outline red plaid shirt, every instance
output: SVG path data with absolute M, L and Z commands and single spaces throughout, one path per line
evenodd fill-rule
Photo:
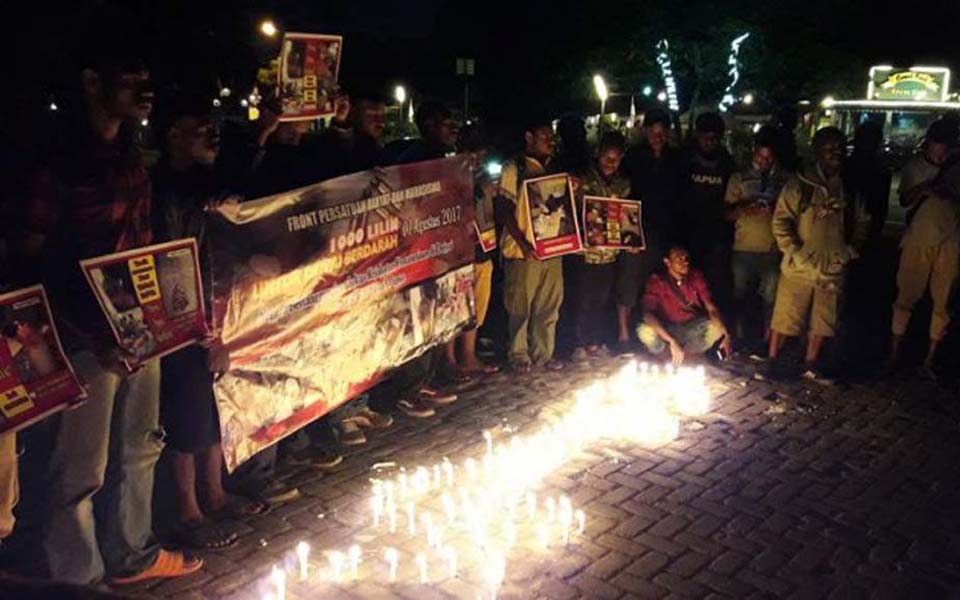
M 24 206 L 27 228 L 43 237 L 44 243 L 39 262 L 39 279 L 47 286 L 55 315 L 63 322 L 65 343 L 70 346 L 96 347 L 113 343 L 109 327 L 79 267 L 79 260 L 150 244 L 152 240 L 150 221 L 151 192 L 149 180 L 138 151 L 122 133 L 113 143 L 105 143 L 84 128 L 67 131 L 64 141 L 32 179 L 29 196 Z

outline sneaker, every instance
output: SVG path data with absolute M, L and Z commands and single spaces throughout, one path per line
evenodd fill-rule
M 385 429 L 390 427 L 394 422 L 393 417 L 387 414 L 377 412 L 367 407 L 358 412 L 354 418 L 361 427 L 365 427 L 377 429 Z
M 427 401 L 420 397 L 412 399 L 406 399 L 398 401 L 398 406 L 403 412 L 409 416 L 419 418 L 426 418 L 434 416 L 436 414 L 434 409 Z
M 352 418 L 341 420 L 338 427 L 339 431 L 339 441 L 346 446 L 353 446 L 365 444 L 367 440 L 361 430 L 357 419 Z
M 293 466 L 308 467 L 323 470 L 331 470 L 343 462 L 343 457 L 337 452 L 327 448 L 311 446 L 292 453 L 288 456 L 287 462 Z
M 264 488 L 257 495 L 259 499 L 271 505 L 281 504 L 289 502 L 300 498 L 301 494 L 298 488 L 289 485 L 281 481 L 276 481 L 269 484 Z
M 834 379 L 824 374 L 821 369 L 811 365 L 808 365 L 804 370 L 801 375 L 802 378 L 825 386 L 831 386 L 835 383 Z
M 419 392 L 419 397 L 424 401 L 438 405 L 446 405 L 454 402 L 459 398 L 456 394 L 443 391 L 428 387 L 423 387 Z
M 576 347 L 571 356 L 571 360 L 575 362 L 583 362 L 588 360 L 588 353 L 586 349 L 582 347 Z

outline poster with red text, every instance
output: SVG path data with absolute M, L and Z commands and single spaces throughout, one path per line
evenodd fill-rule
M 622 250 L 645 250 L 645 240 L 641 219 L 641 202 L 637 200 L 585 196 L 583 203 L 583 223 L 585 244 L 587 248 Z
M 527 221 L 530 225 L 535 252 L 538 258 L 543 259 L 579 252 L 582 248 L 572 188 L 568 175 L 564 173 L 525 180 L 526 200 Z
M 393 368 L 450 339 L 474 322 L 476 313 L 473 268 L 475 251 L 473 178 L 467 158 L 455 157 L 359 172 L 273 196 L 219 207 L 208 231 L 213 265 L 213 321 L 230 356 L 231 367 L 215 384 L 225 462 L 230 470 L 260 451 L 367 390 Z
M 80 261 L 81 268 L 109 323 L 120 347 L 135 355 L 141 361 L 163 356 L 207 337 L 201 279 L 196 240 L 189 238 Z
M 0 323 L 4 340 L 0 345 L 0 434 L 19 430 L 43 418 L 81 401 L 86 396 L 62 348 L 43 286 L 35 286 L 0 295 Z
M 337 88 L 338 74 L 343 41 L 341 36 L 300 33 L 288 33 L 284 35 L 279 63 L 279 96 L 281 108 L 280 120 L 285 121 L 314 119 L 335 113 L 334 101 Z

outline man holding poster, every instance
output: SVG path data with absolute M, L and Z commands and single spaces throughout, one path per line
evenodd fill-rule
M 80 269 L 79 260 L 145 246 L 151 242 L 149 181 L 131 129 L 151 113 L 153 94 L 148 73 L 139 58 L 124 53 L 130 45 L 110 35 L 89 35 L 98 43 L 76 72 L 80 105 L 64 112 L 60 138 L 41 169 L 31 177 L 31 193 L 24 202 L 29 236 L 22 253 L 45 284 L 69 360 L 87 386 L 88 402 L 55 417 L 48 480 L 48 504 L 41 543 L 51 579 L 83 585 L 98 585 L 108 578 L 118 584 L 162 577 L 176 577 L 200 570 L 203 561 L 161 549 L 152 533 L 152 501 L 154 469 L 163 444 L 158 422 L 160 369 L 157 359 L 142 360 L 118 344 Z M 129 306 L 132 295 L 124 280 L 110 283 L 117 310 Z
M 623 247 L 628 252 L 633 250 L 624 243 L 630 223 L 624 228 L 620 218 L 612 219 L 606 207 L 616 199 L 626 199 L 630 192 L 630 181 L 618 172 L 625 150 L 625 140 L 622 134 L 608 131 L 601 138 L 594 163 L 583 177 L 583 222 L 586 251 L 575 258 L 573 273 L 576 280 L 574 316 L 577 348 L 573 352 L 573 360 L 581 360 L 601 352 L 608 327 L 603 320 L 612 289 L 616 286 L 618 315 L 622 306 L 631 306 L 620 299 L 624 296 L 636 295 L 639 288 L 639 273 L 628 271 L 622 265 L 633 265 L 626 261 L 620 262 Z M 630 207 L 636 207 L 636 227 L 639 232 L 639 201 L 624 200 Z M 627 317 L 620 320 L 621 331 L 628 327 Z M 625 312 L 629 317 L 629 307 Z
M 560 256 L 542 259 L 537 255 L 528 188 L 525 181 L 547 175 L 550 161 L 556 152 L 556 144 L 551 122 L 547 118 L 530 121 L 524 132 L 525 150 L 524 155 L 503 166 L 497 208 L 498 220 L 503 226 L 500 243 L 504 260 L 504 304 L 508 314 L 508 358 L 511 368 L 520 373 L 528 372 L 533 365 L 544 366 L 552 370 L 562 369 L 562 364 L 554 359 L 556 327 L 563 298 L 563 271 Z

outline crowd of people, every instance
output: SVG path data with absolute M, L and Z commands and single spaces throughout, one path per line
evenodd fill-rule
M 397 413 L 430 419 L 440 407 L 457 401 L 456 390 L 505 367 L 519 376 L 534 369 L 563 370 L 568 363 L 616 353 L 643 352 L 676 365 L 698 359 L 721 362 L 737 350 L 756 356 L 762 377 L 784 377 L 790 369 L 817 383 L 831 383 L 821 354 L 827 340 L 838 335 L 851 308 L 843 292 L 861 254 L 883 226 L 891 178 L 877 159 L 883 131 L 870 121 L 861 126 L 848 159 L 844 133 L 830 126 L 815 132 L 812 158 L 799 165 L 785 132 L 768 125 L 757 131 L 751 161 L 739 171 L 724 146 L 725 123 L 717 113 L 700 114 L 686 144 L 676 144 L 670 113 L 654 108 L 643 117 L 641 142 L 631 148 L 621 133 L 607 130 L 590 149 L 580 119 L 530 118 L 516 136 L 523 149 L 508 159 L 497 177 L 481 168 L 492 147 L 477 126 L 459 128 L 452 112 L 440 102 L 421 102 L 415 118 L 421 139 L 396 150 L 384 146 L 387 99 L 357 91 L 339 100 L 332 121 L 322 129 L 309 122 L 281 122 L 267 102 L 245 136 L 221 139 L 208 94 L 179 89 L 155 95 L 146 66 L 135 58 L 106 54 L 89 59 L 76 74 L 76 103 L 64 113 L 49 149 L 5 184 L 3 202 L 3 246 L 0 289 L 45 284 L 68 357 L 87 390 L 87 401 L 24 432 L 50 450 L 30 468 L 43 481 L 36 528 L 45 577 L 82 585 L 121 584 L 194 573 L 204 565 L 197 551 L 230 546 L 238 539 L 224 524 L 232 517 L 263 514 L 300 493 L 275 477 L 278 463 L 326 471 L 341 463 L 340 446 L 366 443 L 365 430 L 390 428 Z M 473 199 L 479 212 L 495 214 L 499 249 L 487 252 L 478 244 L 475 257 L 476 327 L 391 372 L 386 381 L 243 464 L 234 474 L 225 474 L 213 384 L 216 374 L 229 369 L 229 358 L 215 338 L 145 363 L 118 346 L 77 265 L 80 259 L 186 237 L 196 238 L 202 255 L 207 252 L 207 206 L 231 197 L 256 198 L 374 167 L 440 158 L 457 153 L 468 153 L 477 176 Z M 902 243 L 889 360 L 895 364 L 914 307 L 929 288 L 934 307 L 924 368 L 930 374 L 949 323 L 949 294 L 958 276 L 960 167 L 956 160 L 958 126 L 943 119 L 931 127 L 922 151 L 906 165 L 898 195 L 911 214 Z M 525 205 L 525 180 L 551 173 L 568 173 L 577 194 L 641 201 L 644 249 L 616 250 L 590 248 L 573 255 L 538 258 Z M 18 487 L 15 435 L 0 434 L 0 539 L 12 534 Z M 154 532 L 154 472 L 166 445 L 176 507 L 163 537 L 185 551 L 164 550 Z M 478 332 L 500 301 L 506 315 L 503 365 L 497 366 L 478 359 Z M 160 159 L 148 170 L 135 131 L 150 117 Z M 785 338 L 806 337 L 802 365 L 787 365 L 780 355 Z M 557 350 L 562 305 L 573 336 L 568 353 Z

